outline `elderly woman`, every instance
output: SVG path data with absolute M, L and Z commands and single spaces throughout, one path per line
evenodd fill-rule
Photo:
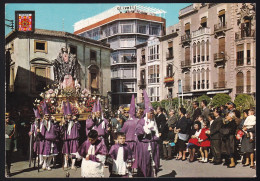
M 169 116 L 167 122 L 168 127 L 171 125 L 175 127 L 177 122 L 177 117 L 176 117 L 174 109 L 170 109 L 169 112 Z
M 234 156 L 235 148 L 235 135 L 237 126 L 235 120 L 235 116 L 234 112 L 229 112 L 226 117 L 223 121 L 223 124 L 220 130 L 221 138 L 222 141 L 221 146 L 221 150 L 222 154 L 225 154 L 227 159 L 226 158 L 226 162 L 229 157 L 230 161 L 230 164 L 226 167 L 230 168 L 234 168 L 235 166 Z

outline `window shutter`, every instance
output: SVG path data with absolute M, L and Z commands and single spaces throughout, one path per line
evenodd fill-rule
M 207 40 L 206 45 L 206 53 L 208 57 L 209 54 L 209 40 Z
M 244 82 L 243 73 L 242 72 L 238 72 L 237 75 L 237 86 L 244 86 Z
M 225 69 L 222 67 L 220 67 L 219 70 L 219 87 L 222 87 L 222 89 L 225 85 Z
M 239 44 L 241 45 L 237 45 L 237 52 L 245 51 L 244 50 L 244 44 Z
M 247 71 L 247 85 L 251 85 L 251 72 L 249 71 Z
M 190 61 L 190 47 L 187 47 L 185 50 L 185 61 Z
M 186 23 L 185 26 L 185 31 L 189 31 L 190 29 L 190 23 Z
M 201 20 L 201 24 L 208 22 L 207 21 L 207 17 L 202 17 Z
M 197 54 L 199 57 L 200 53 L 200 42 L 198 42 L 197 45 Z
M 173 41 L 169 42 L 168 43 L 168 48 L 174 47 L 173 46 Z
M 224 52 L 225 52 L 225 37 L 221 38 L 219 40 L 219 53 Z

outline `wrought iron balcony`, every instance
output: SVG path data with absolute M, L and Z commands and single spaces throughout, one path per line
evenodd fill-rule
M 224 53 L 215 53 L 214 56 L 214 63 L 216 63 L 220 62 L 225 61 L 225 56 L 226 52 Z
M 223 31 L 227 29 L 227 22 L 222 22 L 224 23 L 219 23 L 214 25 L 214 32 L 219 32 Z
M 181 42 L 183 43 L 187 43 L 191 41 L 191 35 L 187 34 L 183 35 L 181 37 Z
M 141 58 L 143 59 L 140 59 L 140 64 L 141 66 L 146 64 L 145 58 Z
M 173 53 L 167 52 L 166 55 L 166 59 L 169 60 L 174 58 Z
M 138 86 L 141 88 L 145 88 L 146 86 L 146 81 L 144 80 L 139 80 L 138 82 Z
M 236 33 L 235 34 L 235 40 L 242 40 L 242 39 L 255 37 L 255 31 L 253 30 L 251 30 L 251 32 L 244 30 L 245 31 L 240 31 Z
M 218 81 L 220 82 L 215 82 L 213 83 L 213 87 L 214 89 L 227 88 L 226 85 L 227 85 L 227 81 Z

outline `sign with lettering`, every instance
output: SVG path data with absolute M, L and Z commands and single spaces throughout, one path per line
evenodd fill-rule
M 119 6 L 116 8 L 120 11 L 135 11 L 136 10 L 136 6 Z
M 15 27 L 16 31 L 25 32 L 34 32 L 35 28 L 35 11 L 15 11 Z

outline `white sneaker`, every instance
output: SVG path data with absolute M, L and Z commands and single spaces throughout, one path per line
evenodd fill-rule
M 49 167 L 47 167 L 47 170 L 49 171 L 53 170 Z
M 74 166 L 71 167 L 72 170 L 76 170 L 77 168 Z
M 202 157 L 202 160 L 201 158 L 200 162 L 204 162 L 204 157 Z
M 203 163 L 207 163 L 208 162 L 208 158 L 205 158 L 203 162 Z
M 42 167 L 43 170 L 46 170 L 46 164 L 43 164 Z

